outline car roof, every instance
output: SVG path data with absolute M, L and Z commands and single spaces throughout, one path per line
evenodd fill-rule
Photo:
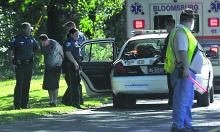
M 143 39 L 156 38 L 166 38 L 168 34 L 169 33 L 163 33 L 159 34 L 150 34 L 138 35 L 133 37 L 128 40 L 128 41 L 137 40 Z

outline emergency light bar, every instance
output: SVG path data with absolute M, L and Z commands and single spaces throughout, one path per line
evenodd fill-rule
M 139 35 L 150 34 L 154 34 L 167 33 L 167 30 L 133 30 L 135 31 L 131 31 L 131 34 L 135 35 Z
M 208 21 L 208 26 L 211 27 L 218 27 L 219 25 L 219 19 L 217 18 L 209 18 Z

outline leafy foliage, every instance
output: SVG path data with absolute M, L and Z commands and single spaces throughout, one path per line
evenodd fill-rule
M 18 34 L 20 23 L 27 21 L 31 23 L 34 28 L 33 35 L 36 39 L 41 33 L 47 33 L 49 37 L 54 39 L 61 43 L 64 42 L 65 36 L 62 25 L 69 20 L 74 21 L 81 31 L 85 33 L 88 39 L 92 39 L 110 37 L 116 37 L 119 43 L 123 43 L 125 34 L 123 34 L 125 26 L 120 26 L 124 24 L 124 16 L 123 12 L 124 4 L 124 0 L 18 0 L 20 1 L 12 0 L 2 0 L 0 3 L 0 56 L 0 80 L 6 78 L 12 77 L 13 73 L 10 68 L 10 64 L 8 60 L 8 54 L 9 52 L 8 45 L 12 36 Z M 42 56 L 38 53 L 37 59 L 37 63 L 35 73 L 41 73 L 43 66 Z M 101 51 L 100 55 L 107 55 L 108 49 L 98 50 L 96 51 Z M 5 75 L 5 77 L 1 77 L 1 75 Z
M 106 60 L 104 61 L 112 60 L 112 56 L 113 58 L 112 53 L 113 52 L 112 49 L 113 49 L 111 45 L 106 45 L 108 46 L 103 47 L 99 45 L 93 45 L 93 49 L 95 49 L 91 52 L 93 52 L 92 57 L 94 60 Z
M 12 73 L 9 66 L 10 66 L 9 57 L 8 58 L 9 52 L 9 48 L 8 44 L 10 39 L 11 39 L 12 30 L 10 29 L 13 29 L 13 20 L 11 18 L 16 14 L 13 12 L 8 11 L 10 10 L 3 10 L 0 6 L 0 80 L 1 78 L 3 79 L 7 77 L 12 77 L 13 74 Z
M 94 43 L 93 44 L 87 45 L 85 47 L 84 56 L 83 54 L 84 60 L 85 61 L 109 61 L 113 59 L 113 53 L 112 55 L 113 49 L 112 44 L 107 44 L 107 43 L 103 45 L 98 44 Z
M 122 0 L 78 0 L 78 3 L 77 10 L 80 16 L 80 29 L 90 35 L 90 38 L 105 38 L 104 29 L 106 26 L 105 22 L 110 19 L 113 15 L 120 13 L 120 10 L 121 12 L 123 6 L 122 6 L 124 1 Z

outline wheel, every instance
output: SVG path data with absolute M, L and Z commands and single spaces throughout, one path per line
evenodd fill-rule
M 210 103 L 213 103 L 214 101 L 214 88 L 213 86 L 210 90 Z
M 117 95 L 113 94 L 113 107 L 116 108 L 122 108 L 127 106 L 131 106 L 136 104 L 136 98 L 134 98 L 134 97 L 130 95 L 120 94 Z
M 209 94 L 205 93 L 202 94 L 198 93 L 196 93 L 198 94 L 197 97 L 197 105 L 200 107 L 204 107 L 209 106 L 210 102 L 210 94 L 208 93 Z
M 128 94 L 127 99 L 127 106 L 132 106 L 136 105 L 136 98 L 132 96 L 129 96 Z

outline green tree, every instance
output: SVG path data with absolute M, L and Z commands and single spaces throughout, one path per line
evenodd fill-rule
M 123 6 L 124 0 L 78 0 L 77 9 L 78 14 L 79 12 L 80 18 L 80 29 L 92 38 L 104 38 L 107 36 L 104 34 L 104 30 L 106 27 L 106 21 L 110 20 L 110 18 L 116 14 L 119 14 L 123 8 Z M 111 26 L 115 26 L 117 25 L 113 25 Z
M 8 48 L 11 37 L 17 34 L 20 24 L 25 21 L 30 22 L 34 28 L 33 36 L 36 37 L 42 33 L 47 33 L 49 37 L 54 39 L 62 43 L 66 37 L 63 31 L 62 25 L 66 22 L 70 20 L 74 21 L 81 31 L 84 32 L 89 39 L 112 37 L 120 38 L 122 27 L 118 28 L 121 25 L 116 25 L 124 20 L 123 15 L 121 15 L 123 10 L 124 0 L 1 0 L 0 5 L 0 31 L 1 29 L 0 38 L 0 60 L 0 69 L 1 67 L 0 75 L 4 71 L 10 73 L 8 58 Z M 42 57 L 38 56 L 38 60 L 37 67 L 38 71 L 41 71 L 42 65 Z M 121 18 L 117 19 L 118 15 Z M 122 40 L 121 38 L 117 40 Z
M 11 10 L 3 10 L 2 6 L 1 8 L 0 6 L 0 80 L 5 78 L 8 77 L 12 77 L 12 73 L 9 66 L 10 66 L 8 57 L 7 56 L 9 55 L 8 48 L 8 40 L 10 40 L 11 34 L 12 34 L 13 22 L 11 18 L 15 15 L 15 13 L 10 11 Z

